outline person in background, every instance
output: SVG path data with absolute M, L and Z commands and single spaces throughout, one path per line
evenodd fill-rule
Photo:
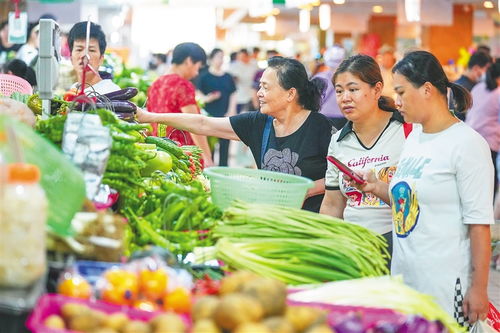
M 397 168 L 390 185 L 377 179 L 372 172 L 364 173 L 365 183 L 359 187 L 362 191 L 374 194 L 392 205 L 394 242 L 391 275 L 402 275 L 405 283 L 420 292 L 433 296 L 437 303 L 461 325 L 485 319 L 489 308 L 487 291 L 489 268 L 491 254 L 490 225 L 494 223 L 492 202 L 493 192 L 493 167 L 488 143 L 476 132 L 448 111 L 447 90 L 451 89 L 459 112 L 468 109 L 472 102 L 469 92 L 464 88 L 449 81 L 437 58 L 427 51 L 414 51 L 407 55 L 393 67 L 395 90 L 398 96 L 396 104 L 405 121 L 417 124 L 406 141 Z
M 392 79 L 392 68 L 395 64 L 396 60 L 394 53 L 394 48 L 386 44 L 378 50 L 378 57 L 377 57 L 380 67 L 382 76 L 384 83 L 384 89 L 381 93 L 385 96 L 391 97 L 391 98 L 395 96 L 393 88 Z
M 39 23 L 29 23 L 27 33 L 28 39 L 26 44 L 22 45 L 16 54 L 16 58 L 21 60 L 25 62 L 29 67 L 33 66 L 32 62 L 38 54 L 39 44 Z
M 95 92 L 99 94 L 104 94 L 115 91 L 120 90 L 119 86 L 113 83 L 111 79 L 103 79 L 99 73 L 99 68 L 104 60 L 104 53 L 107 45 L 105 35 L 100 25 L 91 22 L 90 27 L 90 35 L 88 49 L 88 63 L 91 68 L 87 70 L 85 78 L 85 92 L 90 93 Z M 78 82 L 73 85 L 72 89 L 79 89 L 83 78 L 84 63 L 86 48 L 86 39 L 87 21 L 82 21 L 74 25 L 69 32 L 68 38 L 68 42 L 71 54 L 71 62 L 74 69 L 77 74 Z
M 473 105 L 467 112 L 465 123 L 482 135 L 489 145 L 493 162 L 495 167 L 494 186 L 495 194 L 498 188 L 498 181 L 496 176 L 498 168 L 496 163 L 498 152 L 500 148 L 500 60 L 498 58 L 489 68 L 486 72 L 486 80 L 482 81 L 475 85 L 471 92 L 473 101 Z M 487 55 L 479 53 L 483 56 Z
M 3 73 L 8 74 L 14 75 L 24 79 L 30 83 L 35 91 L 37 84 L 35 71 L 30 67 L 23 61 L 19 59 L 14 59 L 6 63 L 3 67 Z
M 259 47 L 253 47 L 252 50 L 252 54 L 251 56 L 253 61 L 256 63 L 259 61 L 259 57 L 261 50 Z
M 348 120 L 346 125 L 332 137 L 329 148 L 329 155 L 334 156 L 349 167 L 355 170 L 375 170 L 377 178 L 385 182 L 389 183 L 395 171 L 408 131 L 399 112 L 395 109 L 394 102 L 390 97 L 382 96 L 383 87 L 384 83 L 379 66 L 374 59 L 366 55 L 355 55 L 343 61 L 338 67 L 332 79 L 335 91 L 333 93 L 339 108 Z M 326 189 L 320 213 L 344 219 L 347 221 L 361 225 L 381 235 L 386 239 L 388 253 L 392 254 L 392 215 L 389 203 L 367 193 L 363 193 L 350 185 L 337 167 L 329 163 L 325 181 Z
M 237 105 L 237 113 L 253 110 L 253 106 L 251 105 L 253 92 L 252 90 L 253 78 L 258 69 L 256 65 L 252 60 L 247 50 L 242 48 L 238 53 L 235 61 L 230 64 L 228 72 L 232 75 L 235 80 L 237 89 L 236 93 Z
M 13 44 L 9 43 L 8 39 L 9 31 L 8 21 L 4 21 L 0 23 L 0 65 L 4 64 L 8 61 L 14 58 L 17 51 L 21 48 L 22 44 Z
M 268 61 L 268 67 L 261 78 L 259 92 L 260 111 L 243 113 L 230 117 L 209 117 L 192 114 L 165 114 L 151 113 L 138 109 L 137 117 L 140 122 L 153 123 L 162 123 L 194 133 L 234 140 L 240 140 L 250 147 L 257 165 L 261 169 L 274 171 L 307 177 L 314 181 L 314 187 L 308 190 L 303 208 L 309 210 L 318 212 L 324 194 L 324 177 L 327 165 L 326 157 L 332 133 L 332 126 L 325 116 L 317 112 L 320 106 L 321 95 L 324 88 L 324 82 L 319 79 L 309 80 L 304 65 L 293 59 L 274 57 Z
M 168 66 L 167 63 L 167 55 L 162 53 L 156 53 L 152 55 L 152 58 L 149 65 L 149 69 L 152 70 L 159 76 L 166 74 Z
M 478 83 L 486 72 L 488 68 L 491 64 L 491 59 L 486 53 L 482 52 L 474 52 L 469 59 L 466 70 L 463 73 L 454 83 L 459 84 L 470 92 L 474 86 Z
M 236 88 L 234 81 L 231 75 L 222 70 L 222 66 L 224 61 L 224 52 L 218 48 L 214 48 L 209 55 L 209 66 L 208 71 L 200 75 L 197 81 L 197 89 L 204 95 L 205 109 L 210 116 L 215 117 L 221 117 L 236 115 L 236 98 L 235 94 Z M 229 140 L 220 138 L 219 141 L 219 166 L 228 166 Z
M 322 100 L 322 103 L 320 112 L 329 118 L 331 120 L 335 128 L 341 129 L 347 121 L 343 115 L 339 108 L 339 103 L 338 105 L 334 87 L 332 81 L 335 71 L 339 65 L 344 59 L 345 55 L 345 51 L 340 45 L 334 45 L 326 50 L 323 55 L 324 64 L 328 67 L 326 71 L 319 72 L 314 76 L 323 79 L 328 84 Z
M 482 44 L 481 44 L 477 46 L 476 52 L 482 52 L 486 54 L 491 58 L 491 48 L 489 46 Z
M 147 109 L 153 113 L 162 114 L 199 114 L 200 111 L 195 98 L 195 86 L 189 81 L 197 76 L 200 68 L 206 61 L 206 56 L 205 51 L 197 44 L 188 42 L 179 44 L 174 48 L 172 55 L 172 63 L 168 73 L 158 78 L 150 87 L 148 91 Z M 197 145 L 203 150 L 202 155 L 205 166 L 212 166 L 213 163 L 210 150 L 206 136 L 189 133 L 174 125 L 167 127 L 164 135 L 184 145 Z M 153 135 L 163 135 L 163 133 L 158 133 L 157 121 L 153 121 Z

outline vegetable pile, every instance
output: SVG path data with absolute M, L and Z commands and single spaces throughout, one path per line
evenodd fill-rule
M 214 228 L 213 237 L 219 239 L 212 251 L 205 249 L 196 249 L 195 253 L 203 258 L 214 257 L 223 261 L 231 267 L 250 270 L 264 276 L 275 278 L 293 285 L 350 279 L 369 276 L 379 276 L 389 273 L 385 263 L 388 256 L 383 237 L 363 227 L 327 216 L 296 209 L 267 205 L 237 202 L 225 211 L 222 223 Z
M 149 244 L 161 246 L 179 254 L 185 254 L 197 246 L 207 245 L 207 235 L 200 235 L 199 230 L 210 229 L 221 215 L 220 211 L 211 203 L 209 195 L 197 179 L 202 169 L 200 160 L 201 150 L 194 146 L 179 147 L 172 142 L 154 137 L 146 137 L 146 144 L 141 142 L 145 140 L 140 131 L 148 129 L 149 125 L 128 123 L 119 119 L 113 112 L 103 109 L 96 110 L 104 126 L 109 127 L 113 142 L 110 155 L 102 182 L 120 193 L 117 210 L 129 219 L 129 223 L 126 232 L 126 252 L 131 253 Z M 51 141 L 61 145 L 66 115 L 57 115 L 45 120 L 39 120 L 36 125 L 37 131 Z M 172 161 L 171 166 L 162 171 L 144 172 L 147 167 L 151 165 L 161 153 L 166 154 Z

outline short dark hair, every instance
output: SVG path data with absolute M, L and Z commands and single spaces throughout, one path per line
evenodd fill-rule
M 467 67 L 470 69 L 476 65 L 482 68 L 486 66 L 492 62 L 491 57 L 487 54 L 484 52 L 480 52 L 480 51 L 472 54 L 468 62 L 468 63 Z
M 188 42 L 182 43 L 177 45 L 174 49 L 172 53 L 172 64 L 176 64 L 178 65 L 183 63 L 187 58 L 191 58 L 193 63 L 201 62 L 203 66 L 206 62 L 206 53 L 201 46 L 195 43 Z
M 4 64 L 3 71 L 4 73 L 8 73 L 9 71 L 14 75 L 24 79 L 29 82 L 32 87 L 36 86 L 37 84 L 35 71 L 30 67 L 22 60 L 18 59 L 14 59 Z
M 68 37 L 68 42 L 70 50 L 72 53 L 74 42 L 77 40 L 85 40 L 86 38 L 87 21 L 84 21 L 77 23 L 73 26 L 69 32 Z M 91 22 L 90 27 L 90 38 L 96 39 L 98 41 L 100 54 L 104 54 L 107 44 L 105 35 L 100 25 Z
M 277 56 L 269 59 L 268 62 L 268 67 L 274 69 L 276 72 L 279 84 L 282 88 L 287 89 L 296 88 L 299 97 L 297 102 L 304 108 L 311 111 L 318 111 L 321 106 L 321 101 L 323 93 L 326 87 L 326 83 L 321 78 L 316 78 L 309 80 L 307 72 L 303 64 L 294 59 Z
M 214 48 L 210 53 L 209 55 L 209 59 L 213 59 L 217 54 L 223 52 L 222 49 L 218 48 Z
M 491 54 L 491 48 L 489 46 L 482 44 L 480 45 L 478 45 L 476 52 L 483 52 L 489 55 Z
M 332 80 L 333 85 L 335 86 L 335 82 L 338 76 L 343 73 L 348 72 L 357 77 L 362 81 L 373 87 L 379 82 L 384 83 L 380 68 L 376 61 L 368 55 L 359 54 L 350 57 L 342 61 L 333 75 Z M 381 96 L 378 101 L 379 108 L 385 111 L 392 112 L 397 111 L 395 107 L 394 102 L 391 97 L 385 96 Z
M 392 72 L 402 75 L 417 89 L 427 82 L 431 83 L 441 94 L 445 99 L 447 96 L 447 87 L 452 89 L 455 107 L 458 112 L 462 112 L 468 109 L 472 106 L 472 98 L 470 94 L 466 89 L 459 85 L 449 81 L 441 65 L 436 57 L 428 51 L 414 51 L 407 54 L 393 67 Z
M 485 79 L 486 85 L 488 90 L 491 91 L 497 88 L 498 87 L 497 80 L 500 76 L 500 59 L 497 58 L 495 62 L 489 67 L 486 73 L 486 81 Z

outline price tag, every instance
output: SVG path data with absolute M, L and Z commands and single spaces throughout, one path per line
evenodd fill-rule
M 8 35 L 8 42 L 12 44 L 22 44 L 26 43 L 27 39 L 28 17 L 26 12 L 20 12 L 18 17 L 16 19 L 16 12 L 9 12 L 8 19 L 9 34 Z

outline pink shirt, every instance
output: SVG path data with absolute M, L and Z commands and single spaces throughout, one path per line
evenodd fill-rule
M 498 87 L 492 91 L 488 90 L 485 82 L 480 82 L 474 86 L 471 92 L 473 100 L 473 105 L 466 115 L 466 123 L 484 137 L 492 151 L 498 152 L 500 149 L 500 87 Z

